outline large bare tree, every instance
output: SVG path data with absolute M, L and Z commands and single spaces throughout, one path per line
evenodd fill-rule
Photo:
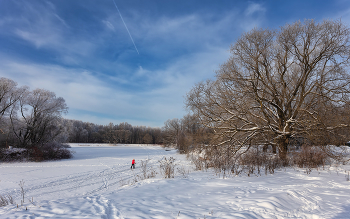
M 19 110 L 13 110 L 10 116 L 13 132 L 16 137 L 20 147 L 24 147 L 29 148 L 33 146 L 40 146 L 53 141 L 62 133 L 63 129 L 61 122 L 61 115 L 67 112 L 68 108 L 63 97 L 56 97 L 55 93 L 41 89 L 36 89 L 28 92 L 19 100 Z
M 316 145 L 334 144 L 338 140 L 345 141 L 344 130 L 349 124 L 348 113 L 350 86 L 349 68 L 350 46 L 349 42 L 350 30 L 340 21 L 325 21 L 318 23 L 312 20 L 285 25 L 278 30 L 262 29 L 255 29 L 242 35 L 230 48 L 231 56 L 217 71 L 216 80 L 198 83 L 187 96 L 186 106 L 200 119 L 201 124 L 214 130 L 216 138 L 213 144 L 217 146 L 224 145 L 230 147 L 233 154 L 243 148 L 246 149 L 253 145 L 269 144 L 278 147 L 280 159 L 286 159 L 290 139 L 303 138 Z

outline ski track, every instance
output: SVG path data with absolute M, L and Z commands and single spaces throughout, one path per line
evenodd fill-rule
M 88 171 L 82 173 L 78 173 L 73 175 L 71 174 L 61 177 L 54 177 L 58 179 L 46 182 L 42 184 L 29 187 L 25 186 L 26 192 L 26 197 L 44 198 L 48 195 L 53 196 L 60 197 L 60 193 L 64 192 L 74 194 L 68 196 L 75 197 L 80 197 L 90 195 L 88 196 L 99 194 L 103 192 L 113 191 L 121 187 L 123 182 L 130 182 L 135 176 L 134 174 L 135 170 L 130 170 L 129 165 L 115 165 L 109 166 L 105 164 L 101 163 L 101 166 L 106 166 L 104 170 Z M 156 155 L 149 159 L 148 167 L 152 168 L 156 166 L 158 161 L 164 155 Z M 21 195 L 19 190 L 4 191 L 5 194 L 9 194 L 15 199 L 20 199 Z M 86 188 L 95 188 L 89 191 L 86 191 Z M 84 191 L 86 192 L 80 192 L 80 190 Z

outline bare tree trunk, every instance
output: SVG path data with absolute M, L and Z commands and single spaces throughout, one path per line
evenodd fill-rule
M 287 165 L 287 160 L 288 144 L 288 137 L 286 136 L 284 136 L 278 140 L 278 145 L 279 157 L 282 161 L 284 165 Z
M 269 145 L 267 144 L 266 143 L 263 147 L 263 152 L 265 152 L 266 153 Z
M 272 153 L 275 154 L 277 153 L 277 149 L 276 145 L 272 145 Z

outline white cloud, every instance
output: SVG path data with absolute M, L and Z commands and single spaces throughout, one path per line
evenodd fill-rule
M 73 28 L 70 27 L 65 20 L 56 13 L 56 8 L 52 3 L 48 2 L 41 4 L 31 4 L 26 2 L 22 2 L 21 5 L 23 12 L 23 16 L 9 16 L 9 15 L 1 17 L 0 26 L 1 35 L 16 37 L 21 39 L 33 45 L 38 49 L 47 49 L 56 53 L 56 59 L 66 64 L 80 64 L 82 60 L 82 57 L 87 57 L 94 53 L 97 48 L 97 42 L 92 40 L 87 37 L 83 38 L 79 37 L 75 37 L 72 33 Z
M 145 54 L 151 54 L 155 56 L 170 56 L 179 49 L 188 50 L 190 53 L 199 50 L 205 50 L 213 44 L 223 44 L 223 38 L 228 36 L 221 36 L 229 33 L 227 32 L 235 33 L 234 29 L 241 28 L 238 21 L 243 20 L 237 10 L 233 10 L 220 15 L 208 13 L 204 14 L 195 13 L 172 17 L 168 16 L 155 17 L 142 14 L 134 13 L 129 14 L 125 19 L 129 20 L 128 27 L 133 38 L 139 50 L 141 55 Z M 128 42 L 129 38 L 119 18 L 116 14 L 111 14 L 106 20 L 110 21 L 120 35 L 121 34 L 119 39 Z M 129 46 L 133 45 L 130 42 Z M 232 40 L 234 36 L 232 33 Z
M 50 45 L 51 42 L 56 42 L 58 41 L 58 37 L 56 34 L 52 34 L 40 32 L 27 31 L 22 29 L 17 29 L 15 32 L 16 35 L 25 40 L 32 43 L 38 48 L 48 45 Z
M 266 10 L 261 4 L 255 3 L 250 3 L 248 7 L 245 11 L 245 15 L 248 16 L 254 15 L 254 14 L 262 12 L 265 12 Z
M 113 31 L 115 31 L 115 28 L 111 22 L 104 20 L 102 21 L 107 28 Z
M 95 112 L 108 112 L 105 107 L 98 104 L 110 98 L 112 101 L 118 98 L 122 100 L 127 95 L 118 90 L 119 96 L 114 95 L 114 90 L 106 85 L 106 83 L 100 80 L 100 79 L 89 72 L 79 69 L 69 69 L 53 65 L 46 65 L 32 64 L 18 61 L 16 62 L 7 60 L 0 62 L 1 69 L 0 70 L 0 74 L 16 81 L 20 84 L 30 86 L 32 89 L 39 88 L 47 89 L 55 92 L 57 95 L 65 98 L 68 105 L 72 108 L 84 110 L 89 110 Z M 102 105 L 106 105 L 105 101 Z
M 138 77 L 146 76 L 152 74 L 152 72 L 144 69 L 143 68 L 142 66 L 139 66 L 138 70 L 136 71 L 135 76 Z
M 245 16 L 243 18 L 239 23 L 240 27 L 246 32 L 247 32 L 253 29 L 261 26 L 265 20 L 265 14 L 266 10 L 265 7 L 260 4 L 256 3 L 250 3 L 246 9 L 244 13 Z

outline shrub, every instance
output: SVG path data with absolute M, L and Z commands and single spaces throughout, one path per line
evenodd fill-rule
M 23 161 L 28 159 L 29 153 L 28 155 L 28 150 L 20 148 L 15 148 L 9 149 L 5 148 L 1 148 L 0 151 L 0 161 L 5 162 Z
M 29 155 L 30 153 L 30 160 L 32 161 L 39 162 L 44 160 L 44 154 L 40 148 L 38 147 L 32 147 L 30 150 Z
M 329 160 L 329 157 L 321 148 L 313 146 L 303 145 L 300 151 L 294 152 L 292 155 L 292 160 L 294 164 L 301 168 L 316 168 L 320 166 L 324 166 Z
M 30 160 L 38 162 L 46 160 L 53 160 L 68 159 L 73 157 L 72 151 L 68 150 L 66 145 L 62 144 L 54 143 L 48 143 L 40 147 L 33 147 L 30 151 Z
M 191 160 L 191 161 L 195 166 L 195 170 L 201 170 L 206 167 L 205 163 L 205 159 L 199 156 L 196 156 L 192 154 L 191 155 L 187 154 L 190 155 L 186 157 Z
M 348 154 L 344 152 L 344 149 L 336 147 L 336 148 L 330 146 L 324 147 L 320 147 L 304 145 L 300 150 L 295 149 L 289 153 L 286 159 L 281 160 L 277 154 L 267 152 L 264 148 L 256 147 L 251 147 L 248 151 L 244 151 L 241 153 L 232 155 L 229 151 L 225 153 L 225 149 L 207 151 L 204 155 L 205 159 L 201 157 L 203 154 L 195 156 L 194 154 L 188 155 L 188 157 L 195 165 L 197 170 L 206 169 L 210 167 L 213 167 L 217 173 L 223 172 L 224 176 L 227 173 L 238 175 L 242 173 L 246 173 L 249 176 L 253 174 L 260 175 L 263 170 L 267 174 L 273 174 L 277 168 L 292 166 L 296 166 L 300 168 L 308 168 L 307 172 L 310 172 L 312 168 L 323 166 L 331 161 L 331 158 L 337 160 L 343 160 Z
M 186 170 L 186 168 L 182 166 L 183 167 L 179 167 L 178 166 L 177 171 L 183 178 L 187 178 L 189 174 L 189 170 Z
M 15 204 L 15 203 L 11 195 L 6 195 L 4 196 L 0 195 L 0 207 L 1 207 L 11 204 Z
M 249 176 L 253 174 L 260 175 L 263 170 L 267 175 L 268 173 L 273 174 L 276 168 L 279 168 L 286 165 L 279 157 L 274 154 L 269 153 L 259 150 L 259 148 L 252 148 L 252 149 L 248 151 L 245 153 L 238 155 L 235 156 L 235 159 L 233 163 L 232 161 L 231 168 L 231 172 L 237 175 L 238 175 L 244 172 L 245 173 Z
M 156 175 L 156 171 L 152 169 L 154 168 L 148 166 L 148 160 L 142 161 L 141 159 L 141 166 L 140 164 L 141 172 L 141 180 L 150 178 L 154 178 Z
M 67 148 L 71 147 L 69 145 L 54 143 L 48 143 L 38 147 L 40 146 L 34 146 L 29 149 L 19 148 L 7 149 L 1 148 L 0 151 L 0 161 L 5 162 L 27 161 L 26 160 L 38 162 L 48 160 L 53 160 L 68 159 L 73 157 L 73 152 Z
M 172 157 L 168 158 L 164 157 L 165 158 L 158 162 L 160 162 L 160 168 L 162 173 L 165 179 L 166 178 L 174 178 L 175 172 L 175 168 L 176 164 L 174 163 L 175 161 L 176 160 Z

